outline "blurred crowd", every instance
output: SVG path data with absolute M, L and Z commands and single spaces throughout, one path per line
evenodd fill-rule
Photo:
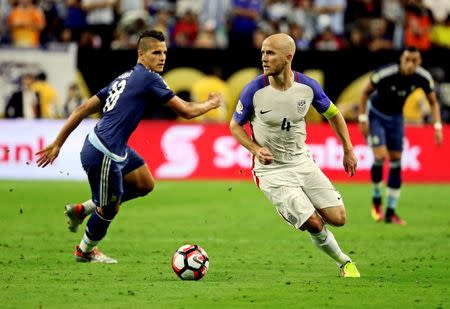
M 142 30 L 152 28 L 162 31 L 166 36 L 170 48 L 242 49 L 251 48 L 260 48 L 263 40 L 269 35 L 276 32 L 288 33 L 294 38 L 299 50 L 319 50 L 332 51 L 345 49 L 370 51 L 397 50 L 413 45 L 422 51 L 441 48 L 450 49 L 450 0 L 176 0 L 0 0 L 0 45 L 27 48 L 39 47 L 56 42 L 76 42 L 79 48 L 90 48 L 106 50 L 135 49 L 137 37 Z M 65 118 L 79 105 L 89 93 L 81 92 L 77 83 L 70 84 L 62 95 L 47 81 L 46 73 L 34 70 L 32 74 L 27 72 L 14 82 L 16 86 L 0 103 L 0 117 L 13 118 Z M 450 83 L 443 83 L 443 77 L 437 79 L 438 94 L 440 94 L 444 121 L 450 122 L 450 103 L 447 98 L 450 91 Z M 203 98 L 195 90 L 213 86 L 225 94 L 228 86 L 222 80 L 209 76 L 199 81 L 199 86 L 193 85 L 193 94 L 198 101 Z M 422 123 L 429 111 L 420 106 L 427 106 L 418 97 L 413 118 Z M 221 115 L 212 117 L 215 121 L 229 118 L 230 111 L 226 110 Z M 150 114 L 150 118 L 161 117 L 156 115 Z
M 8 97 L 4 105 L 4 110 L 0 110 L 0 117 L 11 118 L 35 119 L 42 118 L 67 118 L 75 108 L 82 104 L 85 99 L 78 85 L 74 82 L 69 85 L 64 98 L 61 98 L 54 86 L 47 80 L 47 76 L 45 72 L 40 72 L 36 74 L 26 73 L 20 76 L 19 80 L 19 84 L 16 90 L 11 93 Z
M 195 48 L 260 48 L 263 39 L 274 32 L 288 32 L 296 41 L 299 50 L 321 50 L 362 49 L 373 51 L 402 48 L 411 44 L 424 51 L 434 48 L 450 48 L 450 0 L 176 0 L 0 0 L 0 43 L 21 47 L 36 47 L 52 42 L 76 42 L 80 48 L 113 49 L 128 49 L 136 47 L 136 36 L 144 29 L 153 28 L 165 32 L 170 47 Z

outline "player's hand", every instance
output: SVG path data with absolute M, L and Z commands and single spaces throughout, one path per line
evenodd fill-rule
M 438 145 L 442 145 L 443 141 L 443 134 L 442 129 L 436 129 L 434 130 L 434 134 L 435 144 Z
M 273 161 L 273 156 L 269 149 L 266 147 L 261 147 L 257 150 L 256 155 L 256 157 L 261 164 L 266 165 L 271 164 Z
M 222 94 L 220 93 L 209 93 L 208 97 L 208 101 L 210 101 L 212 110 L 213 109 L 215 109 L 223 105 L 224 105 L 224 98 Z
M 359 127 L 362 134 L 365 138 L 367 138 L 369 134 L 369 126 L 367 121 L 365 122 L 359 122 Z
M 352 149 L 348 151 L 344 151 L 343 163 L 344 167 L 346 173 L 351 177 L 356 174 L 357 160 L 357 159 Z
M 38 167 L 45 167 L 49 164 L 52 164 L 59 154 L 60 149 L 61 148 L 53 143 L 52 143 L 42 150 L 34 154 L 40 157 L 36 160 Z

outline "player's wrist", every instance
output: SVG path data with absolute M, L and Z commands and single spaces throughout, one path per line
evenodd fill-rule
M 359 114 L 358 117 L 358 122 L 363 123 L 364 123 L 368 122 L 368 118 L 367 114 Z
M 443 127 L 441 122 L 439 121 L 438 121 L 434 123 L 434 129 L 437 130 L 442 130 Z
M 345 147 L 343 148 L 344 154 L 352 153 L 353 152 L 353 148 L 352 146 L 350 147 Z

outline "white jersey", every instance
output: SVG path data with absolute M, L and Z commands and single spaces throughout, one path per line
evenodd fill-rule
M 273 154 L 274 160 L 271 164 L 264 165 L 254 158 L 252 164 L 255 177 L 280 171 L 282 169 L 298 166 L 308 158 L 304 155 L 309 153 L 306 143 L 306 130 L 305 117 L 311 105 L 320 113 L 330 118 L 337 114 L 337 110 L 316 81 L 309 77 L 298 72 L 294 72 L 294 83 L 289 89 L 282 91 L 276 89 L 270 85 L 268 77 L 264 75 L 259 76 L 246 85 L 241 94 L 233 116 L 236 122 L 242 125 L 250 121 L 253 139 L 258 145 L 268 147 Z

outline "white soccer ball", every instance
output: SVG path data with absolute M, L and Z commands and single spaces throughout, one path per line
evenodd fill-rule
M 172 261 L 172 267 L 177 276 L 183 280 L 198 280 L 204 277 L 209 267 L 209 257 L 204 249 L 197 245 L 192 244 L 188 244 L 182 246 L 174 253 Z

